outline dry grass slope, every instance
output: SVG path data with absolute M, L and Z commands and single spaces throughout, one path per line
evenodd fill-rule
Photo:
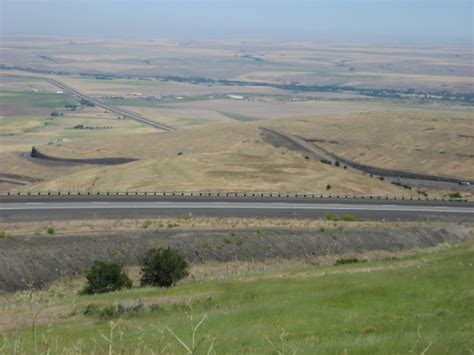
M 34 189 L 68 189 L 74 187 L 80 189 L 134 189 L 192 191 L 204 190 L 221 191 L 307 191 L 326 192 L 326 185 L 331 185 L 330 193 L 345 194 L 383 194 L 407 195 L 411 194 L 402 189 L 383 181 L 311 160 L 306 159 L 302 154 L 289 151 L 283 148 L 275 149 L 260 138 L 259 124 L 247 124 L 219 125 L 187 131 L 121 137 L 112 139 L 90 140 L 86 142 L 70 142 L 57 145 L 41 147 L 45 153 L 60 157 L 123 156 L 141 159 L 139 161 L 119 166 L 84 168 L 79 172 L 36 185 Z

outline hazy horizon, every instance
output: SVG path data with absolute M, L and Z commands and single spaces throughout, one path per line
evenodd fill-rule
M 363 42 L 444 44 L 448 43 L 473 45 L 473 10 L 471 1 L 406 1 L 374 0 L 352 1 L 342 0 L 326 1 L 282 0 L 278 1 L 258 0 L 254 1 L 210 0 L 157 1 L 103 0 L 98 1 L 82 0 L 21 0 L 15 1 L 7 0 L 2 3 L 2 35 L 54 35 L 120 37 L 139 37 L 156 36 L 182 40 L 239 38 L 273 40 L 305 40 L 326 41 L 335 40 Z

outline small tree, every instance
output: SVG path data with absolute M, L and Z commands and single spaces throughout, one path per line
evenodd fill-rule
M 122 265 L 115 263 L 109 263 L 101 261 L 96 261 L 92 267 L 88 272 L 86 276 L 87 278 L 87 284 L 82 293 L 87 294 L 103 293 L 132 287 L 132 282 L 124 270 Z
M 179 251 L 169 248 L 150 249 L 142 260 L 141 265 L 141 285 L 144 286 L 149 285 L 163 287 L 170 287 L 180 280 L 188 275 L 188 264 L 183 255 Z

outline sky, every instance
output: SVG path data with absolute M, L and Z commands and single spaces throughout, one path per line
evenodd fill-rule
M 236 0 L 36 0 L 1 0 L 1 34 L 97 36 L 104 37 L 159 37 L 183 40 L 195 40 L 235 38 L 240 39 L 343 41 L 391 43 L 415 43 L 438 44 L 452 43 L 473 45 L 473 0 Z

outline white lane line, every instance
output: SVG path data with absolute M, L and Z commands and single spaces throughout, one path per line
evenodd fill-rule
M 424 212 L 447 213 L 459 213 L 474 214 L 474 208 L 470 207 L 417 206 L 403 205 L 356 205 L 334 204 L 302 204 L 280 203 L 247 203 L 213 202 L 206 203 L 194 202 L 110 202 L 66 202 L 62 203 L 39 203 L 32 205 L 34 203 L 8 203 L 0 204 L 0 210 L 36 210 L 73 209 L 179 209 L 236 209 L 240 210 L 245 209 L 258 209 L 279 210 L 283 209 L 294 210 L 334 210 L 357 211 L 382 211 L 405 212 Z

